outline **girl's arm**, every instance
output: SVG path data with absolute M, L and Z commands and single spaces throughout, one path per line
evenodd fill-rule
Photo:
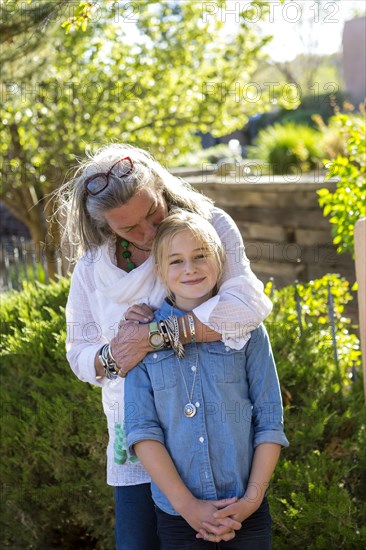
M 185 485 L 179 475 L 171 458 L 164 445 L 155 440 L 144 440 L 134 444 L 134 449 L 141 462 L 155 483 L 168 499 L 174 508 L 189 524 L 192 528 L 198 532 L 205 525 L 215 527 L 216 533 L 224 540 L 231 540 L 234 536 L 233 530 L 240 529 L 241 523 L 235 519 L 228 517 L 223 517 L 223 519 L 215 519 L 214 514 L 221 508 L 232 504 L 236 499 L 232 498 L 219 501 L 203 501 L 195 498 Z
M 230 517 L 238 522 L 242 522 L 254 513 L 260 507 L 279 458 L 281 449 L 281 445 L 270 443 L 264 443 L 255 448 L 250 476 L 245 494 L 238 502 L 229 505 L 222 509 L 217 511 L 214 515 L 215 519 L 222 521 L 226 518 Z M 210 523 L 203 522 L 203 528 L 199 532 L 198 538 L 206 538 L 208 533 L 213 533 L 219 535 L 217 528 Z
M 240 504 L 242 519 L 238 521 L 242 521 L 257 509 L 258 509 L 262 502 L 269 485 L 270 480 L 277 464 L 281 450 L 281 445 L 273 443 L 262 443 L 255 449 L 253 459 L 251 471 L 246 491 L 242 499 L 239 500 Z
M 214 517 L 219 518 L 230 516 L 241 522 L 258 509 L 264 497 L 279 457 L 282 446 L 288 446 L 288 442 L 284 432 L 282 402 L 279 383 L 272 351 L 267 333 L 262 324 L 252 335 L 246 349 L 246 369 L 249 387 L 249 396 L 253 406 L 254 452 L 251 470 L 246 491 L 242 498 L 237 503 L 217 512 Z M 207 526 L 205 531 L 200 531 L 200 537 L 204 536 L 208 528 L 211 532 L 216 532 Z

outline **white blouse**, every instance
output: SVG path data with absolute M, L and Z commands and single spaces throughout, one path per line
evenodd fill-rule
M 107 418 L 109 434 L 109 441 L 107 449 L 107 483 L 114 486 L 139 484 L 149 482 L 150 478 L 140 463 L 127 462 L 123 465 L 114 463 L 114 451 L 115 423 L 123 424 L 123 411 L 124 379 L 110 380 L 104 379 L 97 381 L 95 377 L 94 358 L 102 344 L 109 342 L 117 332 L 119 320 L 131 304 L 144 303 L 159 308 L 165 296 L 163 285 L 154 275 L 152 257 L 128 274 L 116 266 L 115 249 L 115 240 L 110 242 L 88 253 L 77 262 L 72 277 L 70 292 L 66 309 L 67 331 L 67 357 L 73 371 L 80 380 L 102 387 L 103 408 Z M 272 306 L 270 301 L 263 292 L 263 285 L 251 271 L 239 230 L 232 219 L 222 210 L 214 208 L 211 222 L 225 247 L 227 259 L 219 294 L 193 310 L 199 320 L 222 334 L 222 341 L 231 348 L 241 349 L 250 337 L 250 331 L 259 325 L 270 313 Z

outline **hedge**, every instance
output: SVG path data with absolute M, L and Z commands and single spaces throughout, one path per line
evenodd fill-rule
M 9 292 L 2 300 L 2 350 L 1 385 L 2 421 L 1 480 L 3 491 L 1 518 L 1 546 L 19 550 L 83 549 L 110 550 L 113 546 L 113 493 L 105 482 L 107 431 L 101 403 L 100 390 L 77 380 L 66 362 L 64 349 L 65 331 L 64 309 L 70 281 L 63 279 L 49 285 L 28 285 L 20 292 Z M 273 292 L 274 310 L 267 324 L 277 362 L 285 407 L 285 424 L 290 447 L 283 452 L 269 492 L 273 521 L 275 550 L 294 548 L 325 549 L 331 545 L 338 549 L 366 548 L 364 488 L 366 484 L 366 426 L 358 342 L 349 321 L 344 316 L 344 306 L 350 299 L 347 282 L 335 276 L 327 276 L 321 280 L 298 286 L 297 291 L 301 297 L 302 311 L 297 308 L 293 286 Z M 337 320 L 337 344 L 340 368 L 336 368 L 330 333 L 326 299 L 328 282 L 332 285 Z

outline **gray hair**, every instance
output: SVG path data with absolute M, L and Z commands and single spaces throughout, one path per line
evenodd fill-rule
M 126 144 L 111 144 L 98 150 L 93 154 L 87 152 L 88 160 L 80 164 L 72 178 L 63 185 L 56 193 L 58 205 L 57 211 L 58 219 L 62 229 L 62 242 L 75 251 L 71 260 L 75 260 L 96 246 L 104 244 L 113 234 L 105 219 L 104 214 L 108 210 L 120 207 L 128 202 L 141 188 L 148 187 L 161 192 L 167 204 L 168 208 L 177 207 L 196 213 L 207 219 L 211 219 L 213 203 L 210 199 L 195 190 L 187 183 L 171 174 L 145 150 Z M 124 157 L 131 157 L 133 164 L 133 171 L 122 179 L 110 178 L 106 189 L 97 195 L 90 195 L 85 188 L 85 181 L 93 175 L 107 172 L 115 162 Z

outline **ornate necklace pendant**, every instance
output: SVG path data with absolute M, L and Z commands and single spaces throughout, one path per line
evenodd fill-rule
M 190 418 L 196 415 L 197 410 L 195 405 L 194 404 L 190 402 L 191 403 L 187 403 L 184 408 L 184 415 L 189 418 Z

